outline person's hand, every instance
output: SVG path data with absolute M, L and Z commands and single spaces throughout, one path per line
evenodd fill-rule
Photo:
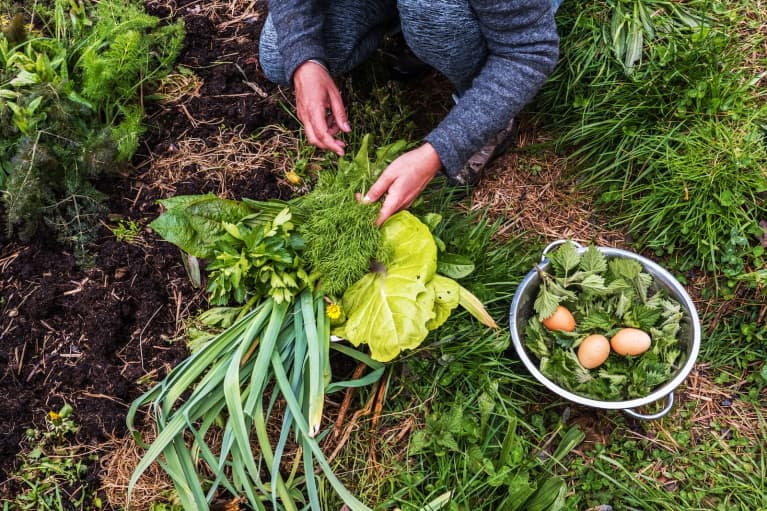
M 362 199 L 363 203 L 370 203 L 376 201 L 386 194 L 376 223 L 379 227 L 394 213 L 410 206 L 418 196 L 439 171 L 442 166 L 441 160 L 432 146 L 427 143 L 418 148 L 405 153 L 393 161 L 384 171 L 379 178 L 371 187 Z
M 303 125 L 309 143 L 319 148 L 332 151 L 340 156 L 344 155 L 345 142 L 335 137 L 340 131 L 349 132 L 350 128 L 340 93 L 334 81 L 326 69 L 318 63 L 307 61 L 300 65 L 296 70 L 293 76 L 298 116 Z

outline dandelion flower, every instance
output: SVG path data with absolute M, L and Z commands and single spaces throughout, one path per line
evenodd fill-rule
M 57 421 L 61 419 L 61 415 L 58 413 L 54 411 L 49 411 L 48 414 L 50 420 L 53 421 Z
M 336 303 L 329 303 L 326 308 L 326 313 L 329 318 L 333 320 L 337 319 L 341 317 L 341 313 L 342 311 L 340 305 Z

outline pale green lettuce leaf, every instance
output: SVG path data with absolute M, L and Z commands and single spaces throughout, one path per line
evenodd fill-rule
M 434 307 L 435 317 L 427 323 L 426 327 L 430 330 L 434 330 L 443 324 L 448 318 L 453 310 L 459 305 L 460 299 L 460 286 L 456 281 L 438 274 L 437 273 L 427 285 L 427 287 L 432 288 L 435 294 Z
M 347 314 L 347 322 L 334 330 L 334 334 L 346 339 L 356 346 L 368 343 L 372 358 L 381 362 L 387 362 L 399 355 L 402 350 L 417 348 L 429 333 L 426 325 L 434 316 L 434 291 L 417 280 L 399 274 L 391 270 L 384 273 L 369 273 L 350 287 L 343 295 L 342 307 Z
M 429 331 L 427 324 L 435 318 L 435 306 L 436 288 L 428 285 L 435 275 L 437 263 L 437 249 L 428 227 L 410 213 L 403 211 L 392 216 L 382 227 L 382 237 L 391 254 L 391 262 L 387 267 L 368 274 L 347 289 L 342 298 L 342 306 L 347 316 L 347 321 L 332 333 L 348 340 L 356 346 L 368 344 L 373 358 L 382 362 L 390 361 L 403 350 L 415 348 L 423 342 Z
M 387 271 L 418 280 L 425 284 L 430 281 L 436 272 L 437 264 L 437 248 L 430 231 L 418 218 L 406 211 L 401 211 L 389 218 L 381 228 L 383 242 L 391 251 L 392 258 Z

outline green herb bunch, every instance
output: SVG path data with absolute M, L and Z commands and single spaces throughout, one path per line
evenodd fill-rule
M 363 139 L 360 149 L 352 160 L 339 160 L 337 173 L 326 171 L 321 173 L 313 190 L 296 203 L 306 220 L 300 226 L 300 232 L 307 245 L 306 257 L 312 269 L 321 275 L 321 284 L 327 295 L 338 296 L 369 271 L 372 259 L 387 263 L 388 257 L 384 250 L 380 231 L 375 223 L 380 208 L 375 205 L 366 205 L 358 201 L 356 194 L 364 193 L 391 161 L 407 147 L 407 143 L 401 140 L 378 149 L 373 160 L 369 159 L 370 136 L 366 135 Z
M 668 380 L 682 354 L 679 336 L 685 316 L 679 303 L 653 287 L 653 279 L 636 260 L 616 257 L 607 259 L 594 245 L 579 253 L 574 244 L 567 242 L 548 255 L 553 272 L 540 271 L 541 283 L 533 308 L 536 315 L 528 321 L 525 331 L 525 347 L 540 360 L 540 370 L 548 378 L 572 392 L 595 399 L 617 401 L 646 396 L 657 386 Z M 575 350 L 587 335 L 601 334 L 609 338 L 619 330 L 627 327 L 640 329 L 650 334 L 652 341 L 649 351 L 637 356 L 620 356 L 612 352 L 604 364 L 593 370 L 585 369 L 578 360 Z M 540 322 L 552 314 L 559 304 L 565 305 L 575 317 L 576 327 L 573 332 L 547 330 Z
M 303 239 L 295 233 L 289 208 L 284 208 L 274 219 L 265 223 L 259 222 L 254 225 L 248 225 L 249 217 L 236 224 L 223 223 L 228 235 L 218 241 L 214 259 L 206 268 L 210 272 L 208 290 L 211 303 L 217 305 L 226 305 L 232 301 L 242 304 L 249 298 L 259 299 L 269 296 L 277 303 L 290 302 L 299 291 L 312 281 L 304 266 L 300 254 L 305 245 Z
M 94 180 L 117 170 L 132 158 L 143 130 L 142 88 L 169 72 L 183 41 L 184 33 L 181 23 L 161 25 L 159 19 L 144 13 L 141 2 L 116 0 L 86 3 L 67 0 L 55 0 L 48 2 L 35 2 L 30 14 L 42 31 L 26 33 L 24 13 L 16 16 L 0 37 L 0 188 L 8 233 L 29 239 L 42 220 L 53 227 L 62 241 L 73 245 L 82 256 L 104 210 L 104 196 L 93 187 Z

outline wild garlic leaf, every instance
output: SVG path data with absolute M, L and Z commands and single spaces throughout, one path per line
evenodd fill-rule
M 597 247 L 593 245 L 590 245 L 581 257 L 580 263 L 580 267 L 583 271 L 587 272 L 602 273 L 606 271 L 607 267 L 607 259 Z
M 554 267 L 557 274 L 561 274 L 565 276 L 573 269 L 577 267 L 580 261 L 580 255 L 578 254 L 576 246 L 572 242 L 568 241 L 562 245 L 548 255 L 548 257 Z

